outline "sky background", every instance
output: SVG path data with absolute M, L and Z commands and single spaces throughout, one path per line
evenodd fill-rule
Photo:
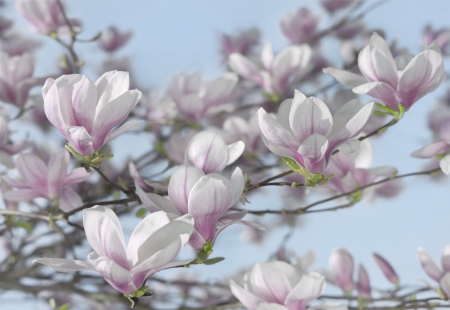
M 84 31 L 80 38 L 90 38 L 109 25 L 115 25 L 121 29 L 134 31 L 134 36 L 127 46 L 118 52 L 118 56 L 132 56 L 132 69 L 140 84 L 163 93 L 175 73 L 200 71 L 207 80 L 216 77 L 224 71 L 220 63 L 218 35 L 221 31 L 227 33 L 254 26 L 260 28 L 262 41 L 270 39 L 276 52 L 286 46 L 287 42 L 279 32 L 278 24 L 283 15 L 305 5 L 323 17 L 318 28 L 325 28 L 330 22 L 327 14 L 316 1 L 246 0 L 208 1 L 200 0 L 155 1 L 140 0 L 80 0 L 66 2 L 69 6 L 68 16 L 82 19 Z M 450 199 L 449 182 L 438 183 L 424 176 L 404 179 L 405 188 L 399 197 L 390 200 L 378 199 L 370 203 L 365 200 L 351 208 L 336 212 L 307 215 L 301 228 L 297 229 L 287 245 L 301 255 L 310 249 L 316 252 L 317 260 L 312 268 L 327 268 L 330 251 L 337 246 L 347 247 L 352 253 L 356 263 L 362 262 L 368 270 L 373 286 L 388 289 L 389 285 L 369 255 L 375 251 L 387 258 L 396 269 L 402 283 L 419 284 L 418 280 L 427 278 L 416 259 L 416 247 L 423 246 L 437 261 L 444 246 L 450 243 Z M 398 37 L 400 47 L 406 47 L 415 55 L 422 49 L 422 29 L 429 22 L 436 28 L 449 27 L 450 0 L 391 0 L 368 15 L 365 20 L 369 28 L 381 28 L 385 30 L 389 41 Z M 426 116 L 430 108 L 449 86 L 447 81 L 437 91 L 420 100 L 406 115 L 402 121 L 379 138 L 372 139 L 375 155 L 374 166 L 389 165 L 397 167 L 400 174 L 424 170 L 425 161 L 409 157 L 411 152 L 431 142 L 431 134 L 426 125 Z M 227 259 L 219 265 L 195 267 L 191 270 L 203 274 L 205 278 L 214 279 L 229 275 L 241 268 L 249 267 L 257 262 L 266 260 L 276 249 L 287 230 L 278 228 L 260 245 L 250 245 L 240 239 L 243 227 L 230 227 L 222 233 L 214 250 L 214 256 L 222 256 Z M 38 37 L 45 46 L 36 53 L 37 63 L 36 75 L 43 76 L 55 71 L 55 64 L 62 51 L 56 43 L 44 37 Z M 128 135 L 115 140 L 113 148 L 117 165 L 128 156 L 137 156 L 146 150 L 138 147 L 149 141 L 147 135 Z M 106 57 L 95 44 L 79 45 L 79 56 L 87 61 L 85 72 L 94 80 L 100 75 L 98 64 Z M 251 208 L 282 208 L 284 190 L 271 188 L 251 197 Z M 15 27 L 27 31 L 27 24 L 14 12 L 13 1 L 6 0 L 7 7 L 2 12 L 17 23 Z M 339 66 L 340 58 L 336 41 L 324 45 L 325 52 Z M 12 309 L 18 299 L 12 296 L 0 301 L 1 309 Z M 29 309 L 46 309 L 44 305 L 28 303 Z M 43 140 L 40 136 L 29 133 L 33 138 Z M 445 64 L 447 71 L 450 65 L 447 57 Z M 135 220 L 130 218 L 130 232 Z

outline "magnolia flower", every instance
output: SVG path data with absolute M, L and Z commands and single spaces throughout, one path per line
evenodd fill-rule
M 373 150 L 369 140 L 363 140 L 360 144 L 359 150 L 352 154 L 348 154 L 338 153 L 331 157 L 331 159 L 325 171 L 325 175 L 329 175 L 333 174 L 334 176 L 324 187 L 338 193 L 346 193 L 373 183 L 377 181 L 391 177 L 391 176 L 398 171 L 394 167 L 386 166 L 371 168 L 373 160 Z M 375 190 L 375 188 L 370 188 L 366 190 Z
M 356 284 L 356 288 L 361 298 L 370 300 L 371 298 L 371 288 L 369 276 L 366 270 L 362 264 L 359 265 L 358 274 L 358 280 Z
M 69 28 L 61 11 L 60 5 L 57 0 L 16 0 L 16 8 L 19 14 L 31 24 L 34 32 L 41 34 L 49 35 L 52 33 L 57 33 L 59 37 L 69 35 Z M 78 32 L 80 29 L 80 24 L 78 20 L 70 19 L 69 21 L 74 30 Z
M 424 51 L 418 55 L 412 58 L 408 55 L 402 57 L 395 61 L 389 48 L 384 39 L 376 33 L 373 33 L 367 46 L 359 53 L 358 60 L 358 66 L 363 76 L 350 72 L 333 68 L 327 68 L 322 71 L 331 75 L 340 83 L 352 88 L 353 92 L 360 94 L 366 94 L 378 99 L 386 106 L 395 111 L 400 111 L 399 105 L 402 104 L 406 111 L 417 101 L 427 94 L 435 90 L 445 78 L 447 74 L 444 70 L 442 56 L 438 46 L 434 43 Z
M 148 93 L 143 96 L 140 105 L 146 109 L 146 117 L 150 125 L 157 127 L 163 124 L 167 124 L 173 122 L 177 115 L 177 109 L 175 104 L 170 98 L 166 97 L 160 98 L 157 94 L 153 93 Z
M 426 25 L 423 32 L 424 40 L 424 44 L 425 48 L 427 47 L 435 41 L 439 47 L 442 51 L 444 55 L 450 55 L 450 28 L 443 28 L 439 30 L 434 30 L 431 25 Z
M 226 166 L 236 161 L 244 151 L 245 145 L 242 141 L 238 141 L 229 145 L 227 145 L 221 136 L 214 132 L 208 131 L 204 131 L 195 135 L 190 141 L 186 151 L 186 159 L 187 163 L 201 169 L 206 174 L 217 172 L 221 172 Z
M 28 52 L 32 52 L 36 49 L 41 46 L 41 43 L 20 32 L 15 32 L 3 37 L 2 40 L 1 49 L 6 53 L 11 56 L 15 56 L 22 55 Z
M 271 261 L 273 262 L 258 263 L 254 265 L 250 271 L 245 274 L 243 286 L 239 285 L 234 281 L 230 279 L 230 288 L 235 297 L 249 310 L 266 309 L 278 309 L 301 310 L 305 309 L 310 302 L 318 298 L 324 292 L 326 284 L 323 276 L 316 272 L 303 275 L 292 266 L 285 262 L 281 261 Z
M 438 283 L 442 292 L 447 299 L 450 299 L 450 244 L 444 247 L 441 255 L 441 259 L 442 271 L 435 262 L 422 247 L 417 247 L 417 256 L 420 263 L 425 273 L 431 278 Z
M 358 2 L 360 0 L 320 0 L 321 5 L 330 13 L 334 13 L 336 11 L 344 8 L 349 7 Z
M 291 158 L 310 173 L 317 174 L 324 171 L 334 150 L 338 149 L 346 154 L 356 151 L 359 147 L 359 141 L 354 139 L 364 128 L 373 110 L 373 102 L 364 106 L 360 100 L 351 100 L 343 106 L 332 116 L 327 106 L 320 99 L 313 97 L 306 98 L 304 94 L 296 90 L 294 98 L 283 101 L 280 106 L 276 120 L 262 108 L 258 111 L 258 120 L 265 144 L 275 155 Z
M 244 78 L 253 81 L 261 86 L 267 94 L 280 96 L 286 94 L 300 78 L 302 74 L 307 72 L 311 56 L 311 49 L 308 45 L 294 46 L 290 46 L 286 48 L 274 57 L 270 42 L 266 42 L 261 53 L 261 59 L 264 69 L 260 70 L 256 64 L 248 58 L 240 54 L 236 53 L 231 54 L 229 58 L 229 65 L 235 72 Z
M 30 89 L 36 85 L 37 80 L 33 78 L 34 64 L 34 60 L 30 54 L 24 54 L 20 56 L 14 56 L 10 57 L 6 54 L 0 52 L 0 100 L 4 102 L 13 104 L 20 107 L 24 106 L 27 100 Z
M 181 75 L 174 78 L 169 87 L 169 93 L 176 105 L 179 113 L 182 117 L 188 121 L 197 122 L 208 116 L 216 114 L 223 111 L 228 110 L 234 106 L 231 103 L 233 94 L 238 80 L 236 75 L 232 73 L 226 73 L 209 83 L 203 83 L 199 74 Z
M 316 28 L 320 20 L 320 16 L 315 16 L 310 9 L 306 8 L 300 8 L 294 13 L 287 13 L 283 18 L 280 23 L 280 29 L 283 34 L 291 43 L 296 44 L 307 42 L 315 36 L 317 31 Z
M 396 285 L 400 284 L 399 283 L 399 278 L 397 274 L 394 269 L 389 262 L 380 255 L 376 253 L 372 253 L 372 256 L 374 260 L 387 279 L 392 283 Z
M 245 56 L 249 55 L 252 50 L 255 46 L 259 44 L 260 34 L 259 30 L 255 28 L 251 28 L 240 31 L 233 35 L 229 35 L 222 32 L 219 37 L 221 50 L 225 61 L 227 61 L 230 54 L 235 53 L 241 54 Z
M 410 155 L 418 158 L 431 158 L 435 157 L 440 159 L 439 165 L 441 169 L 446 175 L 450 175 L 450 140 L 446 141 L 442 141 L 436 142 L 417 150 Z
M 246 211 L 228 213 L 229 209 L 237 202 L 243 191 L 244 187 L 244 177 L 240 168 L 236 168 L 232 174 L 230 180 L 217 173 L 213 173 L 205 175 L 201 169 L 192 166 L 182 165 L 175 170 L 169 182 L 168 194 L 170 201 L 158 195 L 150 193 L 145 193 L 136 182 L 137 193 L 143 204 L 150 212 L 154 212 L 162 210 L 168 212 L 180 215 L 189 214 L 193 216 L 195 223 L 195 228 L 190 240 L 190 244 L 198 250 L 202 249 L 208 241 L 213 245 L 219 233 L 228 226 L 236 223 L 263 228 L 261 225 L 240 220 L 246 215 Z
M 124 132 L 131 131 L 139 125 L 141 121 L 131 121 L 127 122 L 114 131 L 110 132 L 112 128 L 123 122 L 142 97 L 142 93 L 137 90 L 129 90 L 129 77 L 127 72 L 113 71 L 104 74 L 94 83 L 87 77 L 79 74 L 65 75 L 55 80 L 48 78 L 42 90 L 44 99 L 44 106 L 46 115 L 49 120 L 61 133 L 68 141 L 70 145 L 75 151 L 84 156 L 90 155 L 97 151 L 103 146 Z
M 88 257 L 89 262 L 68 259 L 54 258 L 39 258 L 34 261 L 48 266 L 60 272 L 73 272 L 83 270 L 95 271 L 101 274 L 110 285 L 123 294 L 130 295 L 140 289 L 147 279 L 155 273 L 162 270 L 186 264 L 186 262 L 172 262 L 189 239 L 193 229 L 193 221 L 190 215 L 180 217 L 162 212 L 156 212 L 145 217 L 135 228 L 126 247 L 122 229 L 117 215 L 111 210 L 102 206 L 95 206 L 88 209 L 83 210 L 83 221 L 87 239 L 94 251 Z
M 99 40 L 99 45 L 104 51 L 109 52 L 113 52 L 119 49 L 128 42 L 132 35 L 132 32 L 130 31 L 122 33 L 115 26 L 111 26 L 103 31 L 101 36 Z
M 8 121 L 4 116 L 0 116 L 0 163 L 4 165 L 9 168 L 13 168 L 14 164 L 12 159 L 12 155 L 16 154 L 27 148 L 31 146 L 31 143 L 27 142 L 11 143 L 9 142 Z
M 185 163 L 185 158 L 186 150 L 191 140 L 198 132 L 198 130 L 192 129 L 188 129 L 186 130 L 177 132 L 171 135 L 167 141 L 165 141 L 163 145 L 164 151 L 168 158 L 176 164 L 179 165 Z
M 333 276 L 335 284 L 339 287 L 346 292 L 351 292 L 354 287 L 353 277 L 354 263 L 353 258 L 351 254 L 347 249 L 343 248 L 335 248 L 331 253 L 329 260 L 329 267 Z
M 259 127 L 256 115 L 252 115 L 248 121 L 240 117 L 236 116 L 232 116 L 227 118 L 223 124 L 223 129 L 220 133 L 227 143 L 232 143 L 241 140 L 245 143 L 245 147 L 244 153 L 249 154 L 253 154 L 257 152 L 264 152 L 266 149 L 261 142 L 261 131 Z
M 69 185 L 83 182 L 91 175 L 82 168 L 76 168 L 70 173 L 66 173 L 70 163 L 70 155 L 66 150 L 62 149 L 51 156 L 47 165 L 38 157 L 32 154 L 21 154 L 17 157 L 16 164 L 16 168 L 21 178 L 21 181 L 17 181 L 4 176 L 2 180 L 11 186 L 18 189 L 3 192 L 4 199 L 12 201 L 25 201 L 40 197 L 50 200 L 58 198 L 59 202 L 58 204 L 60 209 L 65 212 L 69 212 L 74 209 L 82 205 L 82 199 Z

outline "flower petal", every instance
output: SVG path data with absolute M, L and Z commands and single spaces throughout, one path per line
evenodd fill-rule
M 299 144 L 295 139 L 293 135 L 283 126 L 279 123 L 270 115 L 262 108 L 260 108 L 257 113 L 258 121 L 261 131 L 267 140 L 276 145 L 288 148 L 292 148 L 297 149 Z
M 58 258 L 38 258 L 33 261 L 33 263 L 38 263 L 43 264 L 52 268 L 60 272 L 73 272 L 83 270 L 88 270 L 97 271 L 92 264 L 77 260 L 66 259 Z
M 389 84 L 382 82 L 370 82 L 372 83 L 367 83 L 352 89 L 354 93 L 361 94 L 366 94 L 370 96 L 380 100 L 383 104 L 389 107 L 394 110 L 398 111 L 398 105 L 401 103 L 397 96 L 396 91 Z
M 450 151 L 450 144 L 444 141 L 440 141 L 431 144 L 413 152 L 410 156 L 421 158 L 429 158 L 433 157 L 437 155 L 445 154 L 449 149 Z
M 244 151 L 245 147 L 245 143 L 242 141 L 238 141 L 229 145 L 228 146 L 229 159 L 228 160 L 227 165 L 231 164 L 237 160 L 242 154 Z
M 188 200 L 191 191 L 194 186 L 199 179 L 204 176 L 203 171 L 195 167 L 191 166 L 182 165 L 177 168 L 172 175 L 169 184 L 168 193 L 171 201 L 177 210 L 179 214 L 188 214 Z
M 136 191 L 142 203 L 150 212 L 154 212 L 163 211 L 175 214 L 178 214 L 178 210 L 174 207 L 171 201 L 160 196 L 156 194 L 144 192 L 142 188 L 135 182 Z
M 67 171 L 70 161 L 70 156 L 69 152 L 62 148 L 61 150 L 53 154 L 50 158 L 48 165 L 48 177 L 47 175 L 48 184 L 47 185 L 50 197 L 54 198 L 57 197 L 61 189 L 64 185 L 64 181 L 67 175 Z
M 432 258 L 428 255 L 423 248 L 419 247 L 417 249 L 417 257 L 424 271 L 429 277 L 438 282 L 444 274 L 440 269 Z
M 73 210 L 82 206 L 83 202 L 81 198 L 78 193 L 76 193 L 73 189 L 69 187 L 64 187 L 61 191 L 59 198 L 59 208 L 64 212 L 69 212 Z
M 355 74 L 351 72 L 330 67 L 328 68 L 323 69 L 323 72 L 332 76 L 337 81 L 341 84 L 352 88 L 357 87 L 364 84 L 368 82 L 363 76 Z
M 303 276 L 298 283 L 290 292 L 287 296 L 284 302 L 288 309 L 293 310 L 298 310 L 305 309 L 308 304 L 313 300 L 317 299 L 324 292 L 326 284 L 324 276 L 315 271 Z
M 322 173 L 325 168 L 327 163 L 325 156 L 329 146 L 329 142 L 326 137 L 319 134 L 313 134 L 306 139 L 299 148 L 298 152 L 302 157 L 304 161 L 304 165 L 307 170 L 312 173 Z
M 222 137 L 215 132 L 208 131 L 204 131 L 195 135 L 191 140 L 186 151 L 186 160 L 207 174 L 215 172 L 219 172 L 223 170 L 229 161 L 229 154 L 228 147 Z
M 259 307 L 258 306 L 261 301 L 258 297 L 242 287 L 232 280 L 230 280 L 230 287 L 231 291 L 233 294 L 247 309 L 251 310 L 255 310 Z
M 72 126 L 66 128 L 66 132 L 65 136 L 66 136 L 71 147 L 77 152 L 84 156 L 92 155 L 95 151 L 92 143 L 94 139 L 86 130 L 84 127 Z

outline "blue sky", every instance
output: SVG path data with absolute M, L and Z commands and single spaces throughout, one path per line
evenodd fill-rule
M 128 46 L 120 51 L 119 55 L 132 55 L 133 69 L 139 82 L 147 87 L 164 92 L 165 88 L 173 75 L 180 72 L 200 71 L 207 78 L 213 78 L 222 72 L 217 41 L 219 31 L 230 32 L 252 26 L 260 27 L 263 40 L 271 40 L 276 51 L 282 49 L 287 43 L 278 30 L 279 21 L 285 13 L 306 5 L 322 16 L 321 28 L 329 24 L 326 12 L 321 9 L 317 1 L 247 0 L 208 1 L 204 0 L 150 1 L 99 0 L 93 1 L 66 1 L 69 5 L 69 16 L 80 18 L 83 22 L 85 33 L 79 37 L 88 38 L 110 25 L 115 25 L 124 30 L 132 29 L 135 33 Z M 390 200 L 377 199 L 374 203 L 360 203 L 352 208 L 337 212 L 308 215 L 304 226 L 296 231 L 288 245 L 300 253 L 313 249 L 319 258 L 313 267 L 327 267 L 329 253 L 336 246 L 345 246 L 354 254 L 355 262 L 364 262 L 375 287 L 386 287 L 390 286 L 370 258 L 370 252 L 375 251 L 389 259 L 398 271 L 402 283 L 418 284 L 417 280 L 426 278 L 416 259 L 416 246 L 422 246 L 438 260 L 443 246 L 450 243 L 450 194 L 448 182 L 437 183 L 424 176 L 405 180 L 405 189 L 398 198 Z M 407 47 L 414 54 L 420 53 L 422 28 L 429 22 L 436 28 L 449 27 L 450 0 L 392 0 L 378 8 L 364 19 L 370 27 L 386 29 L 389 39 L 397 37 L 401 47 Z M 401 174 L 422 170 L 425 162 L 409 157 L 411 152 L 431 141 L 431 135 L 426 126 L 426 113 L 437 97 L 443 93 L 446 87 L 445 82 L 436 92 L 425 97 L 410 110 L 402 121 L 381 137 L 373 140 L 375 155 L 374 165 L 395 165 Z M 242 227 L 231 227 L 221 234 L 214 254 L 226 257 L 225 261 L 215 266 L 194 268 L 208 277 L 225 276 L 238 269 L 266 259 L 275 249 L 286 230 L 279 229 L 268 238 L 262 247 L 237 242 Z M 61 51 L 60 47 L 46 38 L 41 37 L 46 46 L 37 53 L 38 64 L 37 73 L 43 75 L 51 72 Z M 130 148 L 147 141 L 146 136 L 131 135 L 116 141 L 114 148 L 119 160 L 128 155 L 143 153 L 140 149 Z M 284 192 L 275 187 L 252 199 L 251 206 L 260 209 L 282 207 L 282 201 L 278 196 Z M 98 76 L 96 66 L 104 57 L 94 43 L 80 47 L 81 58 L 86 57 L 88 73 L 93 80 Z M 7 1 L 6 15 L 14 17 L 18 25 L 25 29 L 27 25 L 11 9 L 12 0 Z M 338 64 L 339 56 L 336 43 L 329 43 L 326 52 Z M 450 69 L 450 64 L 447 58 L 445 67 Z

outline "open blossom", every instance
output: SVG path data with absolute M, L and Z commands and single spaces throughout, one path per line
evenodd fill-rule
M 109 52 L 113 52 L 117 50 L 127 43 L 129 39 L 133 36 L 131 31 L 126 32 L 122 32 L 114 26 L 110 26 L 105 30 L 103 31 L 101 36 L 99 40 L 99 45 L 104 51 Z
M 82 168 L 75 168 L 71 173 L 67 173 L 70 162 L 70 156 L 67 150 L 62 149 L 51 156 L 47 165 L 38 157 L 32 154 L 21 154 L 17 157 L 16 164 L 16 168 L 22 180 L 17 181 L 5 176 L 3 177 L 3 181 L 8 183 L 12 187 L 18 189 L 4 192 L 3 196 L 6 200 L 15 201 L 25 201 L 40 197 L 50 200 L 58 198 L 59 202 L 59 207 L 63 212 L 68 212 L 82 205 L 82 198 L 69 186 L 78 183 L 83 182 L 91 175 Z
M 400 284 L 399 283 L 399 278 L 397 274 L 394 269 L 388 261 L 380 255 L 376 253 L 373 253 L 372 256 L 374 260 L 387 279 L 392 283 L 396 285 Z
M 31 146 L 31 143 L 29 142 L 10 143 L 9 140 L 8 124 L 8 120 L 4 116 L 0 116 L 0 163 L 4 165 L 9 168 L 13 168 L 14 164 L 12 159 L 12 155 L 14 155 Z
M 145 113 L 148 121 L 151 126 L 159 127 L 159 125 L 171 123 L 176 118 L 177 114 L 177 109 L 175 104 L 171 98 L 167 97 L 160 98 L 158 94 L 152 93 L 148 93 L 143 96 L 140 105 L 146 109 Z
M 238 80 L 236 75 L 232 73 L 225 73 L 211 82 L 207 83 L 202 82 L 200 74 L 181 74 L 174 78 L 169 87 L 169 93 L 176 105 L 179 113 L 182 118 L 188 121 L 197 122 L 208 116 L 216 114 L 220 112 L 228 110 L 234 107 L 232 103 L 233 99 L 233 94 Z
M 407 110 L 417 101 L 427 94 L 434 91 L 442 82 L 445 78 L 447 74 L 444 70 L 441 52 L 436 43 L 431 44 L 425 51 L 412 58 L 409 55 L 401 57 L 395 61 L 389 48 L 384 39 L 376 33 L 373 33 L 367 46 L 358 54 L 358 65 L 362 75 L 334 68 L 327 68 L 322 70 L 336 79 L 339 83 L 352 88 L 353 92 L 360 94 L 366 94 L 379 100 L 388 107 L 398 112 L 400 103 Z
M 253 154 L 257 152 L 264 152 L 266 149 L 263 144 L 261 138 L 261 131 L 259 127 L 256 115 L 252 115 L 248 120 L 248 121 L 241 117 L 235 116 L 231 116 L 227 118 L 223 124 L 223 128 L 220 133 L 227 143 L 232 143 L 236 142 L 240 140 L 244 142 L 245 146 L 244 154 Z
M 450 244 L 444 247 L 441 255 L 441 259 L 442 271 L 435 262 L 423 248 L 419 247 L 417 249 L 417 256 L 420 263 L 424 271 L 430 278 L 439 283 L 441 291 L 447 299 L 450 299 Z
M 320 0 L 321 5 L 325 8 L 328 12 L 333 13 L 338 10 L 346 8 L 351 6 L 361 0 Z
M 39 258 L 34 261 L 40 263 L 62 272 L 73 272 L 83 270 L 95 271 L 101 274 L 112 287 L 124 294 L 132 294 L 138 290 L 150 276 L 161 270 L 186 264 L 188 262 L 172 262 L 188 241 L 193 229 L 193 221 L 190 215 L 180 217 L 162 212 L 156 212 L 145 217 L 135 228 L 126 247 L 122 229 L 117 215 L 111 210 L 102 206 L 96 206 L 83 210 L 83 221 L 87 239 L 94 251 L 88 257 L 89 262 L 59 258 Z
M 234 35 L 230 35 L 223 33 L 220 34 L 220 45 L 222 53 L 224 57 L 225 61 L 227 61 L 229 56 L 233 53 L 238 53 L 247 56 L 251 53 L 254 47 L 259 44 L 260 34 L 259 30 L 255 28 L 250 28 L 238 32 Z
M 213 173 L 205 175 L 201 169 L 192 166 L 182 165 L 175 170 L 169 182 L 168 195 L 170 200 L 164 198 L 158 195 L 150 193 L 146 193 L 136 184 L 137 192 L 144 206 L 151 212 L 159 211 L 161 210 L 172 213 L 182 215 L 189 213 L 193 216 L 195 223 L 195 228 L 190 240 L 190 244 L 195 248 L 199 250 L 209 241 L 214 245 L 215 240 L 220 232 L 231 224 L 239 223 L 244 225 L 261 227 L 261 225 L 251 223 L 240 220 L 246 215 L 246 211 L 240 212 L 229 213 L 230 208 L 239 200 L 244 188 L 244 177 L 240 168 L 236 168 L 232 174 L 230 180 L 217 173 Z
M 167 141 L 165 141 L 163 145 L 164 151 L 168 158 L 176 164 L 179 165 L 185 163 L 185 153 L 190 141 L 198 132 L 198 130 L 193 129 L 189 129 L 182 131 L 177 132 L 171 135 Z
M 16 4 L 16 8 L 19 14 L 32 25 L 32 30 L 37 33 L 49 35 L 55 31 L 60 37 L 69 35 L 69 28 L 64 18 L 59 4 L 57 0 L 15 0 Z M 71 18 L 69 21 L 74 30 L 79 31 L 80 27 L 80 21 Z
M 354 263 L 353 258 L 351 254 L 347 249 L 343 248 L 335 248 L 331 253 L 329 259 L 329 267 L 333 276 L 334 281 L 340 288 L 346 292 L 351 292 L 354 287 L 353 277 Z
M 270 42 L 266 42 L 261 53 L 261 61 L 264 67 L 262 71 L 251 59 L 237 53 L 231 54 L 229 60 L 230 67 L 239 75 L 260 85 L 267 94 L 276 95 L 283 95 L 290 91 L 293 85 L 297 83 L 301 75 L 308 72 L 311 58 L 311 49 L 308 45 L 304 44 L 300 46 L 289 46 L 275 56 L 274 56 Z
M 332 116 L 327 106 L 320 99 L 313 97 L 308 97 L 296 90 L 294 98 L 283 101 L 280 106 L 276 120 L 262 108 L 258 112 L 258 121 L 267 147 L 276 155 L 293 159 L 310 173 L 318 174 L 323 172 L 327 165 L 334 150 L 338 149 L 347 154 L 356 151 L 359 147 L 359 141 L 354 139 L 364 128 L 373 110 L 373 102 L 364 106 L 360 100 L 351 100 L 343 106 Z
M 359 150 L 351 154 L 338 153 L 333 155 L 324 173 L 327 175 L 333 174 L 335 176 L 326 184 L 323 187 L 339 193 L 346 193 L 375 182 L 390 177 L 397 171 L 395 167 L 385 166 L 371 168 L 373 159 L 373 152 L 371 144 L 368 140 L 362 140 Z M 365 190 L 376 190 L 373 187 Z
M 142 95 L 139 90 L 129 90 L 129 77 L 127 72 L 112 71 L 104 74 L 94 83 L 84 75 L 75 74 L 62 76 L 55 80 L 48 78 L 42 90 L 45 112 L 48 119 L 61 133 L 68 141 L 70 145 L 75 151 L 84 156 L 90 155 L 97 151 L 104 145 L 124 132 L 131 131 L 139 125 L 141 121 L 130 121 L 111 132 L 110 131 L 125 120 L 130 112 L 140 100 Z
M 294 13 L 287 13 L 283 18 L 280 23 L 280 29 L 283 34 L 291 43 L 296 44 L 305 43 L 312 39 L 316 34 L 317 30 L 317 26 L 320 20 L 320 16 L 315 16 L 311 10 L 305 7 L 299 9 Z
M 411 154 L 411 156 L 421 158 L 431 158 L 436 157 L 440 158 L 439 165 L 441 169 L 446 175 L 450 175 L 450 141 L 446 141 L 442 141 L 436 142 L 417 150 Z
M 201 169 L 206 174 L 217 172 L 221 172 L 226 166 L 236 161 L 244 151 L 245 145 L 241 140 L 234 143 L 227 145 L 221 136 L 217 133 L 210 131 L 204 131 L 195 135 L 190 141 L 186 151 L 186 159 L 187 163 Z
M 435 41 L 445 56 L 446 55 L 450 55 L 450 28 L 443 28 L 439 30 L 434 30 L 431 25 L 427 25 L 424 30 L 423 33 L 424 39 L 424 43 L 425 47 L 429 46 L 431 44 Z
M 239 285 L 234 281 L 230 279 L 230 288 L 235 297 L 249 310 L 266 309 L 278 309 L 301 310 L 305 309 L 310 302 L 318 298 L 324 292 L 326 284 L 325 279 L 322 275 L 316 272 L 312 272 L 308 274 L 303 274 L 287 263 L 282 261 L 274 261 L 255 264 L 250 271 L 245 274 L 243 286 Z
M 4 102 L 13 104 L 19 107 L 23 107 L 27 100 L 30 89 L 36 85 L 37 80 L 33 77 L 34 65 L 34 61 L 31 55 L 27 53 L 20 56 L 14 56 L 10 57 L 4 53 L 0 53 L 0 100 Z

